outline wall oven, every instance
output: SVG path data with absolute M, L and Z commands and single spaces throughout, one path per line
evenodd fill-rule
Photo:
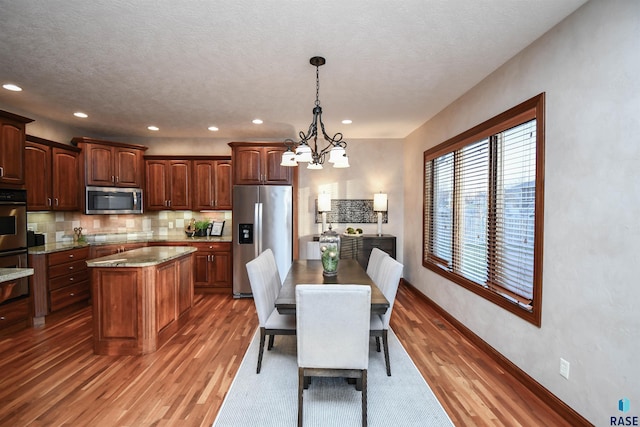
M 143 209 L 142 190 L 138 188 L 97 187 L 88 186 L 86 189 L 86 205 L 85 214 L 143 214 Z
M 27 268 L 27 237 L 26 190 L 0 189 L 0 268 Z M 26 277 L 11 282 L 0 284 L 0 304 L 20 298 L 29 297 L 28 279 Z

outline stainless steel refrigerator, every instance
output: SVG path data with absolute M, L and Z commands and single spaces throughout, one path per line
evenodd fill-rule
M 233 222 L 234 226 L 233 247 L 233 295 L 237 298 L 251 296 L 251 289 L 246 269 L 246 263 L 258 256 L 261 252 L 269 248 L 273 251 L 281 278 L 284 279 L 292 263 L 293 255 L 293 195 L 291 186 L 249 185 L 235 185 L 233 189 Z

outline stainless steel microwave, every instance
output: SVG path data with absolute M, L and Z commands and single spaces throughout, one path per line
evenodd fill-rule
M 85 211 L 86 214 L 143 214 L 143 194 L 140 188 L 95 187 L 92 186 L 86 186 Z

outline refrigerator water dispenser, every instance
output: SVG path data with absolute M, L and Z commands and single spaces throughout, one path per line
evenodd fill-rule
M 253 224 L 239 224 L 239 244 L 253 244 Z

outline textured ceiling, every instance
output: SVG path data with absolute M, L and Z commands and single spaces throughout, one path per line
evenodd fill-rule
M 308 58 L 318 55 L 326 57 L 327 63 L 320 68 L 320 100 L 328 133 L 342 132 L 346 138 L 403 138 L 583 4 L 586 0 L 315 0 L 230 0 L 111 0 L 107 1 L 49 0 L 0 0 L 0 85 L 11 81 L 25 90 L 18 93 L 0 89 L 0 102 L 50 119 L 86 129 L 94 135 L 250 139 L 276 139 L 292 137 L 309 126 L 315 98 L 315 71 Z M 82 121 L 71 114 L 82 110 L 90 115 Z M 152 123 L 161 129 L 154 133 L 145 128 Z M 261 126 L 250 123 L 254 117 L 265 121 Z M 339 123 L 345 117 L 354 121 L 350 126 Z M 216 133 L 206 130 L 211 124 L 220 127 Z

